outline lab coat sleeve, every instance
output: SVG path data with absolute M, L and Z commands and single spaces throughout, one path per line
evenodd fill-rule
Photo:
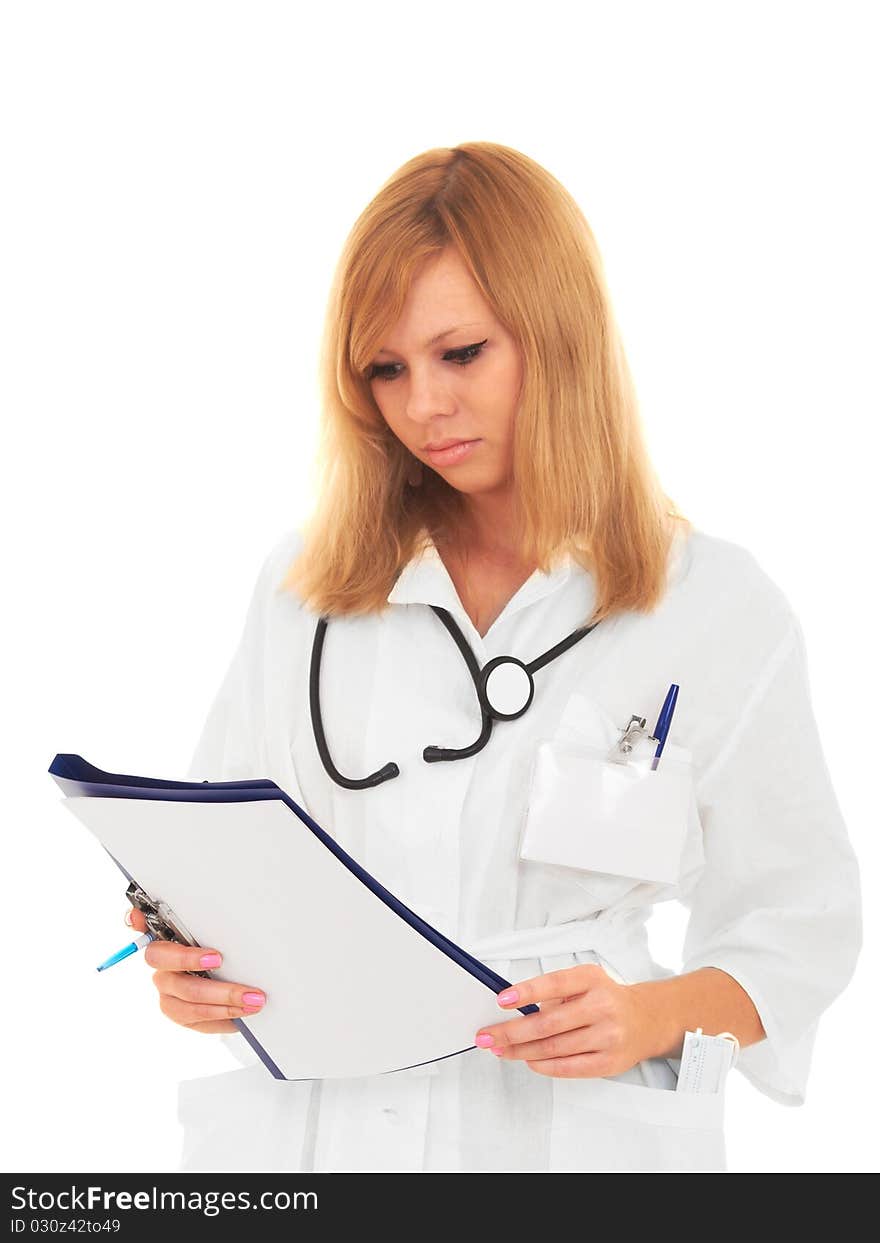
M 761 1019 L 767 1037 L 741 1050 L 736 1066 L 759 1091 L 783 1104 L 803 1105 L 819 1016 L 844 989 L 853 973 L 863 937 L 859 869 L 829 776 L 812 707 L 803 632 L 792 614 L 787 630 L 767 660 L 721 750 L 696 785 L 704 835 L 705 867 L 684 902 L 690 912 L 683 948 L 683 972 L 716 966 L 735 978 L 749 995 Z
M 268 772 L 266 743 L 265 680 L 267 669 L 268 618 L 273 596 L 300 543 L 299 532 L 288 532 L 275 546 L 265 560 L 257 576 L 241 633 L 234 654 L 212 703 L 190 762 L 186 777 L 190 781 L 221 781 L 264 778 Z M 248 1066 L 260 1060 L 240 1033 L 221 1034 L 220 1041 L 238 1062 Z
M 193 781 L 218 781 L 252 779 L 265 775 L 265 723 L 261 710 L 262 679 L 265 656 L 262 639 L 264 634 L 267 603 L 275 557 L 270 554 L 258 574 L 237 646 L 209 710 L 189 766 L 186 779 Z
M 186 779 L 192 781 L 214 781 L 260 779 L 269 776 L 267 741 L 270 723 L 267 717 L 267 679 L 272 677 L 272 630 L 270 614 L 286 571 L 302 547 L 302 534 L 297 530 L 290 530 L 281 537 L 264 560 L 256 579 L 236 648 L 211 705 L 189 765 Z

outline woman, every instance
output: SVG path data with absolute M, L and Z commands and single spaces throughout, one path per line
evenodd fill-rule
M 685 1031 L 735 1034 L 740 1046 L 737 1067 L 764 1093 L 784 1103 L 802 1104 L 818 1017 L 849 981 L 861 942 L 859 874 L 826 770 L 810 702 L 802 632 L 786 598 L 745 549 L 693 529 L 659 488 L 644 449 L 635 399 L 592 232 L 565 188 L 522 153 L 487 142 L 429 151 L 402 166 L 359 218 L 344 249 L 329 302 L 322 357 L 325 479 L 309 529 L 284 536 L 263 565 L 240 644 L 191 761 L 191 780 L 271 777 L 407 905 L 515 985 L 506 1011 L 537 1001 L 541 1013 L 506 1017 L 474 1034 L 473 1050 L 423 1067 L 370 1078 L 279 1083 L 271 1079 L 231 1022 L 268 1004 L 255 980 L 232 984 L 185 975 L 222 946 L 190 950 L 160 942 L 147 948 L 164 1015 L 199 1032 L 219 1033 L 245 1068 L 181 1085 L 185 1169 L 486 1171 L 724 1169 L 723 1097 L 674 1091 Z M 661 767 L 688 774 L 687 811 L 639 830 L 625 860 L 616 833 L 597 835 L 586 806 L 555 856 L 544 846 L 566 814 L 536 759 L 594 774 L 633 717 L 655 717 L 671 683 L 681 690 Z M 480 669 L 500 654 L 528 664 L 579 629 L 578 639 L 534 672 L 533 702 L 513 719 L 496 719 L 490 736 L 450 623 L 468 640 Z M 677 898 L 691 909 L 679 975 L 650 957 L 644 924 L 655 902 Z M 320 617 L 328 617 L 319 682 L 319 718 L 312 718 L 309 673 Z M 456 762 L 425 763 L 429 743 L 467 750 Z

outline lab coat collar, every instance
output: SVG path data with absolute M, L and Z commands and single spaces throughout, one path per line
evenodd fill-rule
M 406 604 L 419 603 L 444 607 L 459 619 L 466 615 L 455 587 L 434 543 L 430 538 L 423 550 L 415 555 L 401 572 L 387 599 L 389 604 Z M 592 576 L 569 554 L 565 552 L 551 572 L 544 573 L 536 569 L 509 601 L 492 627 L 529 605 L 548 596 L 565 585 L 573 574 L 582 575 L 592 584 Z M 668 564 L 668 581 L 671 586 L 682 578 L 689 564 L 690 542 L 687 532 L 679 525 L 671 546 Z
M 402 570 L 388 597 L 390 604 L 406 604 L 419 603 L 444 607 L 460 620 L 464 611 L 454 584 L 433 541 L 429 541 L 423 551 L 415 556 Z M 569 579 L 575 567 L 582 573 L 581 569 L 569 554 L 565 554 L 550 572 L 544 573 L 536 569 L 509 601 L 493 626 L 525 607 L 549 595 L 563 586 Z

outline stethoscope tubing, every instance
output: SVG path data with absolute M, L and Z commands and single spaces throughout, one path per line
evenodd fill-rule
M 471 745 L 458 749 L 429 746 L 423 750 L 423 759 L 429 763 L 469 758 L 479 753 L 489 741 L 496 720 L 518 719 L 530 706 L 534 695 L 533 674 L 570 649 L 594 629 L 599 622 L 577 628 L 565 638 L 528 664 L 509 656 L 495 657 L 481 669 L 465 636 L 449 611 L 437 605 L 430 605 L 432 609 L 452 637 L 464 660 L 475 687 L 482 721 L 480 734 Z M 317 623 L 312 647 L 309 688 L 311 717 L 315 742 L 325 770 L 334 782 L 343 788 L 357 790 L 375 787 L 399 775 L 401 769 L 392 761 L 367 777 L 358 779 L 345 777 L 334 765 L 326 741 L 320 705 L 320 671 L 326 631 L 330 618 L 322 614 Z M 490 702 L 486 689 L 489 674 L 502 663 L 515 664 L 524 670 L 529 682 L 529 694 L 522 707 L 511 713 L 501 711 Z

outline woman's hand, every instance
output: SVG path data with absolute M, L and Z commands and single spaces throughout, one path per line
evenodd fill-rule
M 617 983 L 597 964 L 585 964 L 548 973 L 519 983 L 498 995 L 498 1002 L 506 1008 L 539 1002 L 542 1012 L 513 1018 L 497 1025 L 484 1027 L 477 1033 L 475 1043 L 502 1058 L 523 1060 L 534 1072 L 555 1077 L 606 1077 L 622 1073 L 645 1058 L 650 1039 L 651 1017 L 639 991 L 632 986 Z M 488 1044 L 480 1038 L 487 1036 L 492 1038 Z
M 238 1031 L 231 1019 L 258 1013 L 265 1001 L 265 995 L 250 986 L 188 975 L 187 971 L 213 969 L 220 966 L 222 958 L 218 951 L 203 947 L 184 946 L 174 942 L 155 940 L 145 947 L 144 958 L 149 966 L 157 968 L 153 975 L 153 981 L 160 994 L 160 1008 L 163 1014 L 178 1024 L 203 1033 L 221 1033 Z M 144 913 L 134 908 L 127 913 L 126 923 L 141 932 L 147 931 Z M 207 955 L 214 955 L 206 962 L 200 961 Z

